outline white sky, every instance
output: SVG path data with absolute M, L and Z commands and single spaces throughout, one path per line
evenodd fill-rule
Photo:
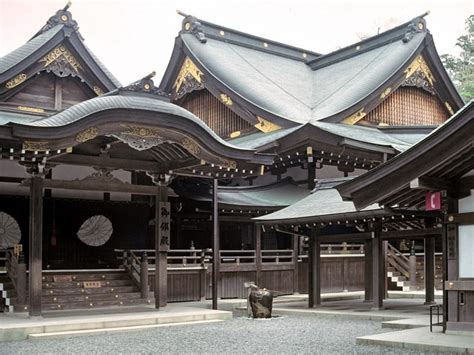
M 157 74 L 155 84 L 159 83 L 170 57 L 175 38 L 181 27 L 182 17 L 176 14 L 177 9 L 205 20 L 228 27 L 321 53 L 325 53 L 358 41 L 361 34 L 376 34 L 378 26 L 383 30 L 405 22 L 429 10 L 430 14 L 426 17 L 428 29 L 432 32 L 439 54 L 458 52 L 454 46 L 456 39 L 465 32 L 465 19 L 474 12 L 474 0 L 453 0 L 449 1 L 431 0 L 371 0 L 357 1 L 327 0 L 229 0 L 225 1 L 199 0 L 175 0 L 171 1 L 153 0 L 73 0 L 70 10 L 78 24 L 86 43 L 101 60 L 123 84 L 128 84 L 155 70 Z M 65 6 L 67 0 L 0 0 L 0 57 L 20 46 L 33 36 L 57 10 Z

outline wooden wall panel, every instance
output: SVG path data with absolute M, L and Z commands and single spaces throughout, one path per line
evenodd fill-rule
M 65 109 L 73 105 L 89 99 L 96 96 L 85 84 L 80 82 L 78 78 L 67 77 L 60 80 L 62 92 L 62 109 Z
M 247 298 L 247 291 L 244 287 L 244 282 L 256 281 L 256 272 L 226 272 L 220 274 L 219 286 L 219 293 L 218 297 L 225 299 L 226 298 Z
M 16 104 L 20 106 L 24 106 L 48 109 L 54 109 L 55 105 L 55 81 L 56 75 L 48 73 L 43 73 L 30 80 L 27 85 L 20 91 L 8 99 L 7 102 Z
M 288 294 L 292 294 L 295 290 L 294 291 L 293 278 L 293 270 L 281 270 L 279 271 L 262 271 L 261 278 L 261 283 L 260 287 L 264 287 L 270 290 L 278 291 L 278 293 Z
M 322 257 L 321 260 L 322 265 L 321 276 L 321 290 L 323 293 L 330 292 L 341 292 L 345 290 L 351 291 L 364 290 L 364 258 L 358 257 L 334 257 L 328 258 Z M 298 268 L 299 276 L 297 290 L 300 293 L 308 293 L 308 268 L 307 259 L 298 263 Z
M 400 87 L 390 95 L 378 106 L 367 114 L 367 116 L 362 120 L 374 124 L 381 124 L 397 126 L 430 125 L 440 125 L 449 118 L 449 114 L 443 104 L 436 95 L 433 95 L 422 89 L 415 87 Z
M 243 119 L 221 102 L 206 89 L 192 92 L 179 102 L 177 103 L 181 106 L 187 109 L 198 117 L 215 132 L 220 136 L 224 138 L 229 138 L 231 133 L 237 131 L 241 131 L 256 130 L 251 124 Z

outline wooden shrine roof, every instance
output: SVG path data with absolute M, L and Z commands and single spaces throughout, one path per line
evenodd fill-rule
M 0 59 L 0 83 L 7 83 L 0 87 L 0 97 L 10 90 L 24 85 L 39 73 L 43 71 L 62 71 L 66 67 L 70 68 L 70 73 L 58 73 L 59 76 L 65 76 L 70 74 L 78 77 L 88 85 L 92 91 L 99 95 L 117 88 L 122 85 L 85 44 L 79 30 L 78 24 L 72 17 L 68 4 L 65 8 L 58 10 L 37 33 L 27 43 L 6 55 Z M 63 58 L 62 69 L 54 67 L 55 63 Z
M 346 200 L 352 200 L 357 208 L 360 209 L 376 202 L 385 206 L 400 208 L 416 206 L 424 208 L 426 190 L 435 190 L 457 189 L 456 181 L 474 169 L 474 101 L 471 101 L 446 122 L 425 138 L 404 152 L 385 163 L 353 180 L 337 186 L 336 188 Z M 410 188 L 410 182 L 416 179 L 420 179 L 426 183 L 425 187 Z
M 189 16 L 184 17 L 183 27 L 176 41 L 175 49 L 161 85 L 164 90 L 174 95 L 181 88 L 176 78 L 180 72 L 179 81 L 186 75 L 182 67 L 183 63 L 190 66 L 198 77 L 216 97 L 231 98 L 231 109 L 254 124 L 263 120 L 283 128 L 304 124 L 316 124 L 322 121 L 336 123 L 341 122 L 360 112 L 367 112 L 380 103 L 387 88 L 393 92 L 406 78 L 421 60 L 432 69 L 435 88 L 444 101 L 448 101 L 455 111 L 462 106 L 462 101 L 442 66 L 433 44 L 431 35 L 427 29 L 423 15 L 386 32 L 329 54 L 324 55 L 284 45 L 223 27 Z M 422 52 L 424 59 L 418 59 Z
M 178 173 L 209 177 L 229 178 L 240 176 L 245 177 L 263 174 L 263 166 L 273 162 L 273 156 L 269 154 L 260 154 L 251 149 L 245 149 L 234 146 L 219 137 L 199 119 L 188 111 L 169 102 L 169 97 L 155 87 L 150 75 L 126 87 L 115 90 L 107 94 L 81 102 L 55 115 L 28 122 L 12 121 L 0 126 L 0 139 L 3 157 L 26 163 L 74 164 L 164 173 Z

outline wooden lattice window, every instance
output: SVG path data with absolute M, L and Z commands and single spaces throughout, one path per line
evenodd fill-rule
M 384 124 L 394 126 L 409 126 L 432 125 L 440 125 L 449 118 L 449 114 L 444 106 L 437 96 L 417 87 L 400 87 L 395 91 L 378 106 L 367 114 L 363 121 L 369 122 L 375 124 Z

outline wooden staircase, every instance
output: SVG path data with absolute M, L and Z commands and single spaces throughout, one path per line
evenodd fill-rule
M 393 289 L 407 291 L 424 290 L 425 287 L 424 282 L 424 256 L 416 256 L 416 275 L 414 276 L 410 274 L 410 265 L 409 258 L 388 243 L 386 259 L 387 275 L 389 285 L 389 289 Z M 442 289 L 442 255 L 435 255 L 435 288 L 439 290 Z
M 124 270 L 108 271 L 91 271 L 57 272 L 53 272 L 43 273 L 42 289 L 42 311 L 53 311 L 83 309 L 90 309 L 106 307 L 115 307 L 137 305 L 144 305 L 154 303 L 153 295 L 151 292 L 148 299 L 142 299 L 140 290 L 134 282 Z M 24 312 L 28 310 L 27 305 L 18 305 L 16 302 L 16 293 L 12 284 L 10 283 L 5 293 L 8 297 L 7 302 L 14 306 L 9 309 L 16 312 Z
M 142 300 L 140 290 L 138 287 L 125 271 L 118 270 L 116 271 L 97 271 L 75 272 L 48 273 L 43 275 L 42 307 L 44 311 L 76 309 L 86 309 L 115 306 L 126 306 L 144 304 L 149 304 L 155 301 L 151 298 Z

